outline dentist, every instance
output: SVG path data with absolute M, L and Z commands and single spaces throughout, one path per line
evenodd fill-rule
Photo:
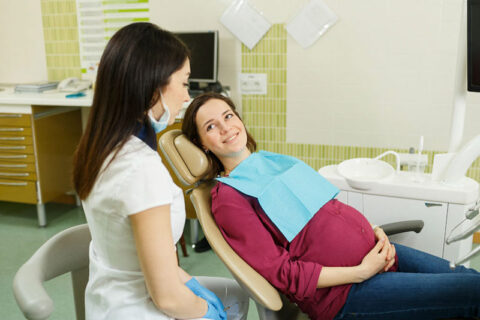
M 221 300 L 213 292 L 228 292 L 229 296 L 223 303 L 236 306 L 236 319 L 245 319 L 248 311 L 248 298 L 234 280 L 219 278 L 193 278 L 178 266 L 175 245 L 181 236 L 185 222 L 185 210 L 182 190 L 175 185 L 157 153 L 156 135 L 173 122 L 184 102 L 189 101 L 188 80 L 190 72 L 189 49 L 172 34 L 150 23 L 134 23 L 120 29 L 107 44 L 99 65 L 92 107 L 84 134 L 74 156 L 74 186 L 81 199 L 92 237 L 90 248 L 90 273 L 85 295 L 86 319 L 226 319 L 226 314 Z

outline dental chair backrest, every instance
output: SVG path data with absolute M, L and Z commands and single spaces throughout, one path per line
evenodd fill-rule
M 230 271 L 234 277 L 256 303 L 260 319 L 296 319 L 298 308 L 289 303 L 274 287 L 237 255 L 224 239 L 212 216 L 211 209 L 211 188 L 215 185 L 215 181 L 202 182 L 202 177 L 206 174 L 209 167 L 208 159 L 201 149 L 196 146 L 179 130 L 170 130 L 163 134 L 159 140 L 160 149 L 181 182 L 193 188 L 191 192 L 190 197 L 195 208 L 200 224 L 209 243 L 217 255 Z

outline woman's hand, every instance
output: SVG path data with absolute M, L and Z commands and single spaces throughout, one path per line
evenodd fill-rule
M 203 286 L 193 277 L 184 284 L 195 294 L 206 301 L 208 304 L 208 309 L 207 313 L 204 318 L 217 320 L 226 320 L 227 316 L 225 310 L 225 308 L 222 302 L 214 293 Z
M 383 238 L 385 239 L 385 245 L 388 249 L 387 251 L 386 262 L 385 266 L 382 272 L 386 272 L 387 271 L 392 267 L 395 262 L 395 258 L 396 252 L 394 245 L 391 244 L 388 238 L 383 229 L 377 226 L 374 229 L 375 236 L 377 240 L 378 241 Z
M 363 258 L 362 262 L 359 267 L 362 271 L 361 277 L 363 281 L 367 280 L 378 273 L 383 271 L 386 266 L 386 262 L 387 252 L 389 251 L 389 247 L 387 244 L 386 238 L 381 238 L 368 254 Z

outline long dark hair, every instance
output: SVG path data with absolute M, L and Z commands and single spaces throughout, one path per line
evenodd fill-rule
M 181 68 L 190 56 L 188 48 L 171 33 L 151 23 L 141 22 L 127 25 L 116 32 L 107 44 L 100 61 L 95 86 L 93 101 L 88 121 L 85 130 L 74 156 L 73 180 L 75 189 L 81 199 L 85 199 L 90 194 L 105 159 L 116 149 L 113 159 L 126 142 L 130 136 L 137 133 L 145 123 L 149 123 L 148 111 L 160 98 L 159 90 L 167 85 L 172 74 Z
M 196 122 L 196 116 L 199 109 L 207 102 L 212 99 L 216 99 L 224 101 L 239 118 L 241 119 L 232 100 L 218 93 L 212 92 L 208 92 L 198 96 L 191 102 L 186 111 L 183 120 L 182 131 L 190 141 L 191 141 L 197 146 L 202 149 L 202 145 L 200 139 Z M 212 179 L 221 173 L 224 169 L 223 165 L 217 157 L 212 152 L 208 152 L 206 155 L 210 163 L 210 170 L 204 178 L 207 179 Z M 250 152 L 255 152 L 257 147 L 254 139 L 245 128 L 247 136 L 247 147 Z

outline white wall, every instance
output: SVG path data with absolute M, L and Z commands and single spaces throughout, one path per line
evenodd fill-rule
M 0 0 L 0 83 L 14 83 L 47 80 L 46 62 L 45 55 L 43 29 L 42 24 L 40 0 Z
M 311 47 L 303 49 L 289 36 L 287 51 L 287 141 L 297 143 L 368 146 L 399 148 L 417 147 L 420 135 L 425 135 L 425 149 L 430 150 L 446 150 L 449 142 L 454 83 L 456 68 L 462 0 L 324 0 L 339 17 L 339 21 Z M 480 101 L 478 94 L 470 96 L 467 110 L 466 139 L 480 132 Z
M 200 1 L 190 0 L 150 0 L 150 21 L 169 31 L 219 30 L 219 75 L 218 73 L 219 80 L 223 85 L 231 87 L 231 97 L 237 105 L 241 106 L 241 97 L 238 88 L 238 80 L 237 73 L 241 71 L 241 45 L 225 27 L 220 23 L 219 18 L 230 2 L 229 0 L 204 0 Z
M 241 43 L 220 22 L 220 17 L 229 5 L 233 0 L 178 0 L 174 1 L 168 0 L 150 0 L 150 13 L 152 22 L 168 30 L 174 31 L 210 30 L 214 29 L 219 30 L 220 42 L 219 81 L 223 84 L 231 87 L 231 96 L 236 105 L 241 109 L 241 95 L 239 91 L 238 80 L 238 75 L 241 71 Z M 288 20 L 292 13 L 296 11 L 302 3 L 306 3 L 307 0 L 296 1 L 286 0 L 249 0 L 249 3 L 262 12 L 267 20 L 271 23 L 283 23 Z
M 445 150 L 448 145 L 452 107 L 452 95 L 459 30 L 461 0 L 323 0 L 339 15 L 340 21 L 310 48 L 302 49 L 289 35 L 288 39 L 287 100 L 287 138 L 289 142 L 392 147 L 417 146 L 419 134 L 425 134 L 425 149 Z M 22 82 L 44 80 L 47 76 L 41 18 L 40 0 L 0 0 L 0 83 Z M 241 44 L 218 20 L 232 0 L 150 0 L 151 21 L 169 30 L 176 31 L 215 29 L 220 30 L 220 65 L 219 78 L 222 84 L 232 86 L 232 97 L 237 104 L 241 102 L 237 77 L 241 69 Z M 287 23 L 308 0 L 248 0 L 272 23 Z M 480 93 L 468 95 L 464 141 L 480 133 Z

